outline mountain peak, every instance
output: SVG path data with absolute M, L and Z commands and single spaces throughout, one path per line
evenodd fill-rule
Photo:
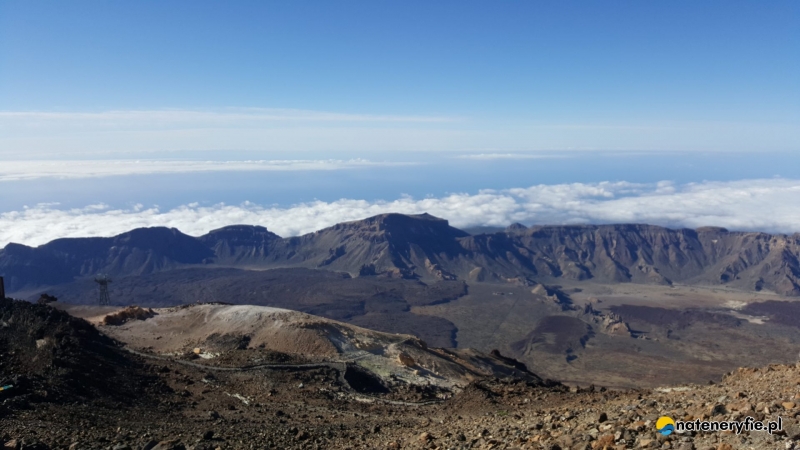
M 236 225 L 231 225 L 212 230 L 199 238 L 202 240 L 207 240 L 211 239 L 215 240 L 220 239 L 252 239 L 258 237 L 269 239 L 278 239 L 281 237 L 276 234 L 269 231 L 266 227 L 255 225 L 248 225 L 238 224 Z
M 281 240 L 281 237 L 262 226 L 240 225 L 232 225 L 213 230 L 197 239 L 213 250 L 217 263 L 236 264 L 243 264 L 262 260 L 270 254 L 275 243 Z
M 508 232 L 514 232 L 527 230 L 529 228 L 524 225 L 520 223 L 516 222 L 506 227 L 505 231 Z
M 723 227 L 709 226 L 705 226 L 701 227 L 697 227 L 695 231 L 699 233 L 704 233 L 708 232 L 713 233 L 725 233 L 729 232 L 729 230 Z
M 331 229 L 340 229 L 365 228 L 377 232 L 387 232 L 391 233 L 397 237 L 401 235 L 409 237 L 416 235 L 438 235 L 442 237 L 456 238 L 468 236 L 469 234 L 461 230 L 450 226 L 446 219 L 439 218 L 427 213 L 413 215 L 409 215 L 397 213 L 386 213 L 359 220 L 336 225 Z
M 354 224 L 359 223 L 370 224 L 374 223 L 393 224 L 404 224 L 418 222 L 431 222 L 449 225 L 449 222 L 445 219 L 436 217 L 428 213 L 416 214 L 385 213 L 346 223 Z

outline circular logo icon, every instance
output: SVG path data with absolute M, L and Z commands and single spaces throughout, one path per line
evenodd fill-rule
M 656 425 L 657 431 L 663 435 L 669 435 L 675 431 L 675 421 L 670 417 L 666 416 L 662 416 L 657 420 Z

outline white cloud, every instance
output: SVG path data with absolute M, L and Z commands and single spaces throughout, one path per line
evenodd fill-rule
M 43 204 L 21 210 L 0 214 L 0 247 L 9 242 L 39 245 L 59 237 L 110 236 L 138 227 L 153 226 L 175 227 L 190 235 L 201 235 L 212 229 L 232 224 L 261 224 L 284 237 L 311 232 L 344 221 L 355 220 L 386 212 L 396 212 L 413 214 L 425 212 L 450 220 L 454 226 L 504 226 L 513 222 L 546 224 L 607 223 L 649 223 L 676 227 L 721 226 L 737 230 L 758 230 L 774 232 L 800 232 L 800 180 L 778 179 L 761 179 L 728 182 L 708 182 L 679 185 L 668 182 L 641 184 L 622 182 L 611 183 L 542 185 L 506 190 L 484 190 L 474 194 L 455 194 L 437 198 L 414 199 L 408 196 L 389 201 L 346 199 L 330 202 L 310 202 L 287 207 L 267 207 L 254 204 L 204 206 L 192 204 L 164 211 L 156 207 L 137 205 L 128 209 L 114 209 L 104 205 L 92 205 L 78 209 L 59 209 L 58 205 Z
M 456 158 L 463 159 L 483 161 L 496 160 L 517 160 L 540 159 L 563 158 L 567 158 L 572 155 L 559 154 L 529 153 L 480 153 L 478 154 L 468 154 L 458 155 Z
M 58 112 L 36 111 L 0 111 L 0 123 L 22 125 L 32 127 L 57 124 L 66 125 L 79 124 L 110 127 L 136 127 L 146 123 L 161 127 L 182 126 L 211 126 L 215 125 L 234 126 L 248 126 L 268 122 L 404 122 L 432 123 L 457 121 L 456 118 L 440 116 L 356 114 L 290 109 L 262 108 L 226 108 L 214 110 L 163 109 L 159 110 L 117 110 L 97 112 Z
M 263 152 L 315 152 L 368 155 L 378 152 L 452 152 L 483 155 L 466 157 L 472 159 L 507 159 L 526 152 L 579 150 L 588 151 L 792 151 L 800 145 L 797 123 L 676 122 L 638 119 L 615 122 L 592 120 L 580 123 L 544 122 L 519 116 L 474 113 L 468 116 L 457 113 L 448 115 L 400 114 L 366 114 L 289 109 L 251 108 L 218 108 L 214 109 L 168 109 L 89 111 L 0 111 L 0 159 L 74 159 L 76 155 L 139 154 L 143 152 L 217 152 L 240 151 Z
M 444 145 L 452 139 L 453 131 L 464 120 L 460 117 L 425 115 L 365 114 L 288 109 L 248 108 L 225 108 L 221 109 L 195 109 L 119 110 L 93 112 L 79 111 L 66 112 L 40 111 L 0 111 L 0 159 L 33 159 L 45 157 L 56 159 L 72 159 L 77 155 L 133 154 L 142 152 L 213 151 L 319 152 L 386 151 L 417 149 L 424 150 Z
M 0 165 L 0 182 L 47 178 L 72 179 L 111 176 L 178 173 L 260 171 L 305 171 L 336 170 L 395 165 L 410 165 L 414 163 L 386 162 L 374 162 L 362 159 L 352 159 L 350 160 L 269 160 L 247 161 L 181 161 L 159 160 L 59 160 L 27 161 L 3 161 Z

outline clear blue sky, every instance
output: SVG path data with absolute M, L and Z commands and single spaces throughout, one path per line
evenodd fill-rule
M 706 1 L 422 2 L 356 1 L 342 2 L 72 1 L 3 1 L 0 5 L 0 109 L 13 111 L 239 107 L 287 108 L 355 113 L 464 116 L 487 120 L 604 121 L 692 121 L 788 122 L 800 119 L 800 3 L 793 1 Z
M 141 224 L 168 223 L 140 211 L 158 203 L 161 212 L 186 205 L 239 204 L 244 201 L 287 208 L 316 200 L 331 203 L 346 198 L 382 205 L 407 195 L 443 199 L 454 192 L 474 195 L 469 202 L 482 202 L 481 189 L 507 190 L 545 184 L 580 199 L 643 195 L 623 182 L 644 183 L 654 196 L 680 195 L 660 203 L 678 208 L 702 185 L 705 195 L 696 210 L 720 214 L 701 222 L 751 229 L 796 230 L 795 208 L 778 218 L 768 206 L 745 219 L 723 207 L 722 195 L 773 195 L 763 205 L 794 205 L 796 170 L 800 165 L 800 1 L 423 1 L 0 1 L 0 190 L 0 228 L 23 227 L 32 212 L 64 224 L 60 214 L 77 214 L 75 224 L 57 235 L 84 234 L 84 213 L 65 210 L 98 203 L 126 210 Z M 627 215 L 614 215 L 593 205 L 567 216 L 540 212 L 536 198 L 562 198 L 540 193 L 514 198 L 525 215 L 491 214 L 473 204 L 462 224 L 495 224 L 513 220 L 539 222 L 639 220 L 668 224 L 694 224 L 695 215 L 664 210 L 663 216 L 640 215 L 656 201 L 642 201 Z M 325 216 L 316 225 L 358 216 L 361 206 L 349 206 L 351 213 Z M 595 186 L 604 181 L 624 183 L 600 195 Z M 194 213 L 175 213 L 195 225 Z M 214 224 L 246 219 L 233 214 Z M 23 214 L 24 205 L 49 204 Z M 26 240 L 27 232 L 0 238 Z

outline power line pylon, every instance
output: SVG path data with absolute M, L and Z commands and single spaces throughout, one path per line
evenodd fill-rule
M 99 274 L 94 280 L 98 285 L 98 299 L 99 305 L 103 306 L 110 305 L 110 295 L 108 289 L 108 284 L 113 281 L 106 275 L 104 274 Z

